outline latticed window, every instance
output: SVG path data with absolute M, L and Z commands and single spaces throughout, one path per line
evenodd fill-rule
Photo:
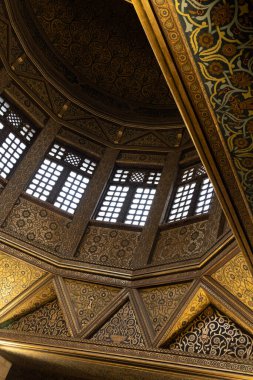
M 27 193 L 43 201 L 46 201 L 63 210 L 71 214 L 73 214 L 78 205 L 93 174 L 96 167 L 96 162 L 86 157 L 82 154 L 57 142 L 52 146 L 43 162 L 26 190 Z
M 117 168 L 113 175 L 105 195 L 100 205 L 99 210 L 96 215 L 96 219 L 102 221 L 123 223 L 132 225 L 143 226 L 145 223 L 147 218 L 156 192 L 156 188 L 159 182 L 161 174 L 161 171 L 132 168 L 131 169 Z
M 36 130 L 31 124 L 24 116 L 5 100 L 0 96 L 0 176 L 3 178 L 7 178 L 10 176 L 18 162 L 31 143 L 35 136 Z
M 210 208 L 214 192 L 213 187 L 206 173 L 205 169 L 202 164 L 198 164 L 182 170 L 177 181 L 176 188 L 173 199 L 170 209 L 168 217 L 168 222 L 171 222 L 187 218 L 194 215 L 199 215 L 208 213 Z

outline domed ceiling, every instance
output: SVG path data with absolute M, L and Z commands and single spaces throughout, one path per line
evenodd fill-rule
M 70 91 L 72 95 L 91 107 L 107 115 L 115 116 L 124 120 L 136 122 L 146 120 L 151 123 L 175 123 L 181 121 L 179 113 L 137 17 L 132 5 L 124 1 L 114 0 L 58 0 L 54 1 L 46 0 L 26 0 L 16 5 L 20 8 L 20 13 L 25 20 L 27 31 L 37 44 L 37 53 L 43 54 L 42 60 L 47 59 L 54 77 Z

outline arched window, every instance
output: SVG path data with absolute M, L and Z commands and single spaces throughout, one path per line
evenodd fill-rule
M 214 190 L 210 180 L 207 176 L 205 169 L 201 163 L 182 169 L 179 173 L 175 188 L 174 194 L 172 197 L 172 201 L 170 205 L 167 218 L 167 222 L 172 222 L 184 219 L 196 215 L 200 215 L 208 213 L 210 208 L 214 192 Z
M 96 168 L 96 162 L 87 157 L 82 153 L 76 151 L 60 143 L 55 142 L 49 151 L 46 157 L 31 181 L 26 190 L 26 193 L 43 201 L 49 202 L 50 203 L 64 211 L 73 214 L 84 193 L 87 186 Z
M 36 130 L 26 118 L 26 117 L 16 110 L 14 106 L 9 104 L 6 100 L 0 97 L 0 176 L 5 179 L 8 179 L 11 174 L 26 150 L 33 140 L 36 134 Z
M 160 180 L 161 172 L 156 170 L 152 170 L 135 168 L 123 168 L 118 167 L 115 170 L 110 181 L 110 183 L 102 200 L 100 203 L 96 216 L 96 220 L 116 223 L 116 222 L 125 224 L 141 226 L 145 225 L 156 191 L 156 188 Z

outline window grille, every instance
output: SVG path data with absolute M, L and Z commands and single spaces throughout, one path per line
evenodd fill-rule
M 18 162 L 31 143 L 34 138 L 36 134 L 36 129 L 27 121 L 25 117 L 4 99 L 0 96 L 0 176 L 6 180 L 12 173 Z
M 156 188 L 160 180 L 161 172 L 154 170 L 138 169 L 134 168 L 130 169 L 117 168 L 114 173 L 111 180 L 104 197 L 100 205 L 96 216 L 96 220 L 117 223 L 123 223 L 131 225 L 144 226 L 147 219 L 156 191 Z
M 54 143 L 40 167 L 25 192 L 43 201 L 46 201 L 63 210 L 71 214 L 74 213 L 96 168 L 96 162 L 69 148 L 59 143 Z
M 213 187 L 206 173 L 205 169 L 202 164 L 199 164 L 182 170 L 177 181 L 176 189 L 174 195 L 172 203 L 167 220 L 168 222 L 172 222 L 184 219 L 194 215 L 200 215 L 208 213 L 210 208 L 214 192 Z

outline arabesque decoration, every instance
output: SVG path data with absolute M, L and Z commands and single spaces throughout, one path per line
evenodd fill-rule
M 54 300 L 56 297 L 56 295 L 54 287 L 53 282 L 50 282 L 39 288 L 39 289 L 28 296 L 22 301 L 21 301 L 9 311 L 3 314 L 0 318 L 0 324 L 4 326 L 11 321 L 19 319 L 23 316 L 39 308 L 49 302 Z
M 120 345 L 124 345 L 136 347 L 145 347 L 145 343 L 139 326 L 132 306 L 128 301 L 109 321 L 105 323 L 99 331 L 94 334 L 91 340 L 94 342 L 106 343 Z
M 200 287 L 186 305 L 181 311 L 181 313 L 172 324 L 168 330 L 160 343 L 163 345 L 174 336 L 183 328 L 186 326 L 199 314 L 210 304 L 209 298 L 205 290 Z
M 231 357 L 239 359 L 253 360 L 253 339 L 250 335 L 246 333 L 229 318 L 221 313 L 216 309 L 211 306 L 209 306 L 169 345 L 170 350 L 186 352 L 190 354 L 200 354 L 209 355 L 217 357 Z
M 108 286 L 103 286 L 103 285 L 87 283 L 79 281 L 69 280 L 71 279 L 65 279 L 64 281 L 66 285 L 75 311 L 78 319 L 82 328 L 87 325 L 111 302 L 118 293 L 119 289 Z
M 33 312 L 26 315 L 15 322 L 11 323 L 7 328 L 10 330 L 16 330 L 20 332 L 31 333 L 40 335 L 55 336 L 62 336 L 66 337 L 70 336 L 63 314 L 60 308 L 57 300 L 55 300 L 49 303 L 48 303 L 37 310 Z
M 147 309 L 153 325 L 156 332 L 159 332 L 161 329 L 178 306 L 180 302 L 188 290 L 190 283 L 184 283 L 182 284 L 178 284 L 141 289 L 140 293 Z
M 240 253 L 234 257 L 217 270 L 216 272 L 212 274 L 212 277 L 242 302 L 252 310 L 253 310 L 253 277 L 250 271 L 250 269 L 242 253 Z
M 1 252 L 0 253 L 0 309 L 1 309 L 16 297 L 27 289 L 31 285 L 47 273 L 46 272 L 23 261 L 14 258 Z
M 175 7 L 190 45 L 209 98 L 225 141 L 227 146 L 251 208 L 253 211 L 253 138 L 253 57 L 252 53 L 253 41 L 253 3 L 246 0 L 229 1 L 225 0 L 184 0 L 180 1 L 174 0 Z

